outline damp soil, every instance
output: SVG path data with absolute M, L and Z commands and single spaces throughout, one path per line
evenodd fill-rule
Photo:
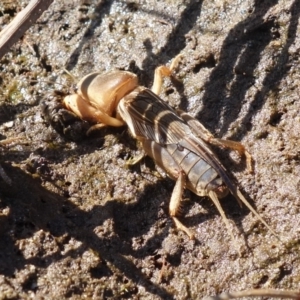
M 300 66 L 299 56 L 300 40 L 299 20 L 300 8 L 298 0 L 264 1 L 65 1 L 53 2 L 40 18 L 0 61 L 0 101 L 1 165 L 3 169 L 0 181 L 0 299 L 198 299 L 223 292 L 258 288 L 299 289 L 300 275 L 300 118 L 299 114 Z M 58 110 L 63 94 L 72 93 L 75 81 L 93 71 L 105 72 L 114 69 L 128 70 L 139 75 L 141 85 L 151 87 L 156 66 L 167 64 L 179 53 L 183 56 L 174 80 L 166 79 L 160 96 L 172 106 L 189 112 L 216 136 L 242 142 L 254 159 L 254 171 L 251 175 L 245 168 L 244 160 L 234 153 L 215 149 L 223 163 L 245 196 L 284 242 L 282 243 L 230 195 L 222 200 L 222 206 L 230 221 L 236 241 L 232 240 L 217 210 L 209 198 L 196 196 L 186 190 L 182 204 L 181 221 L 196 234 L 195 241 L 176 229 L 168 213 L 168 206 L 174 185 L 147 157 L 131 167 L 128 163 L 142 153 L 138 145 L 125 128 L 105 128 L 85 135 L 87 125 Z M 3 1 L 0 6 L 0 29 L 10 22 L 15 14 L 27 5 L 28 1 Z

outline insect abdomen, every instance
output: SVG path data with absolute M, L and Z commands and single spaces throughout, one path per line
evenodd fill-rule
M 224 185 L 219 175 L 214 168 L 209 165 L 206 161 L 197 154 L 183 147 L 179 144 L 173 144 L 167 145 L 168 151 L 184 172 L 187 177 L 187 187 L 192 191 L 198 195 L 201 196 L 207 195 L 210 190 L 217 190 Z

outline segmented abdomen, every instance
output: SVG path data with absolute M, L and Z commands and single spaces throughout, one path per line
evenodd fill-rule
M 219 175 L 213 167 L 212 167 L 203 159 L 197 154 L 183 147 L 179 144 L 170 144 L 166 146 L 167 150 L 170 154 L 187 176 L 187 187 L 199 196 L 203 196 L 207 195 L 210 190 L 215 190 L 224 184 L 223 183 Z

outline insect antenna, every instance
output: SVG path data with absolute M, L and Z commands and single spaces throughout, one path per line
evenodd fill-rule
M 63 72 L 67 74 L 70 77 L 65 80 L 68 82 L 64 83 L 60 83 L 55 81 L 47 80 L 39 80 L 35 79 L 29 81 L 32 83 L 43 83 L 48 84 L 54 86 L 54 85 L 58 85 L 69 90 L 71 89 L 75 93 L 77 89 L 76 85 L 79 80 L 71 73 L 68 70 L 64 69 L 63 68 Z

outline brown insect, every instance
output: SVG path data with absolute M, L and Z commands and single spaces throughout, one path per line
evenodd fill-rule
M 160 166 L 170 177 L 176 181 L 169 205 L 169 212 L 177 227 L 187 233 L 190 238 L 194 238 L 194 233 L 181 223 L 177 217 L 184 189 L 187 188 L 199 196 L 209 196 L 217 207 L 232 237 L 233 235 L 230 229 L 229 222 L 220 204 L 219 199 L 225 197 L 229 192 L 234 195 L 237 200 L 245 204 L 262 223 L 276 236 L 274 232 L 244 197 L 236 185 L 230 179 L 226 170 L 211 149 L 210 145 L 229 148 L 237 151 L 242 155 L 246 156 L 248 169 L 251 170 L 251 157 L 242 144 L 238 142 L 216 138 L 197 120 L 185 112 L 175 110 L 171 107 L 158 96 L 161 89 L 163 76 L 171 76 L 181 57 L 177 56 L 170 67 L 162 66 L 156 68 L 153 85 L 151 90 L 138 84 L 138 80 L 135 74 L 124 71 L 115 71 L 104 74 L 92 73 L 84 77 L 78 84 L 78 93 L 65 97 L 64 105 L 82 119 L 93 123 L 97 127 L 108 126 L 122 126 L 127 124 L 133 137 L 140 141 L 146 154 L 153 158 L 156 164 Z

